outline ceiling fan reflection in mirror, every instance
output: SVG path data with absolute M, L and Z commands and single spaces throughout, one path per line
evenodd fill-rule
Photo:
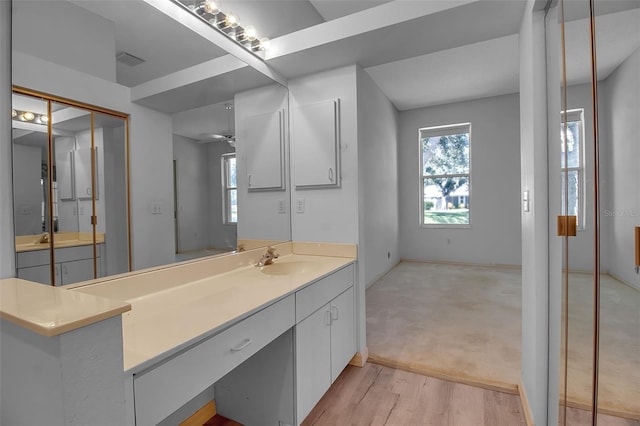
M 230 146 L 235 148 L 235 134 L 231 129 L 231 125 L 233 105 L 232 103 L 225 103 L 224 106 L 226 111 L 227 117 L 227 129 L 220 133 L 207 133 L 201 134 L 201 140 L 197 141 L 200 143 L 223 142 L 227 142 Z

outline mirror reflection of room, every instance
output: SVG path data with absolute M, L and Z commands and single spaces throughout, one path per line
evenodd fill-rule
M 41 283 L 63 285 L 129 271 L 127 201 L 126 140 L 126 124 L 123 118 L 24 94 L 13 93 L 13 139 L 15 227 L 18 276 Z M 54 250 L 52 267 L 50 250 Z
M 176 261 L 181 261 L 219 254 L 235 250 L 237 246 L 237 230 L 238 214 L 235 143 L 235 114 L 232 100 L 176 113 L 172 116 L 173 130 L 173 151 Z

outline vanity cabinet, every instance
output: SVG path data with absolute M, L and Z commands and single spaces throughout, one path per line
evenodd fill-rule
M 293 167 L 294 171 L 294 181 L 296 188 L 333 187 L 340 187 L 340 107 L 339 98 L 302 106 L 293 110 L 292 121 L 292 149 L 294 153 Z
M 57 248 L 55 254 L 55 268 L 56 282 L 63 285 L 94 279 L 93 266 L 93 250 L 91 245 L 81 246 L 62 248 Z M 49 250 L 32 250 L 34 251 L 17 252 L 17 277 L 23 279 L 45 284 L 51 284 L 50 268 L 50 254 Z M 103 244 L 98 244 L 97 254 L 98 276 L 100 276 L 101 266 L 101 254 Z
M 297 323 L 295 330 L 296 376 L 296 391 L 297 423 L 301 423 L 339 375 L 355 354 L 355 328 L 353 274 L 353 267 L 350 266 L 309 286 L 296 294 L 296 309 L 297 317 L 305 317 Z M 318 308 L 306 317 L 309 311 Z
M 174 411 L 209 387 L 294 325 L 294 296 L 290 295 L 243 320 L 222 332 L 207 339 L 150 370 L 134 375 L 135 415 L 137 425 L 156 425 Z

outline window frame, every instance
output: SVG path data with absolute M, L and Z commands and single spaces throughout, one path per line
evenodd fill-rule
M 441 228 L 470 229 L 472 226 L 472 209 L 468 208 L 468 223 L 464 224 L 441 224 L 425 223 L 424 218 L 424 203 L 425 199 L 424 188 L 424 184 L 426 179 L 442 178 L 447 177 L 467 177 L 468 193 L 468 204 L 471 205 L 472 193 L 472 122 L 463 122 L 459 123 L 418 128 L 418 144 L 419 178 L 419 227 L 428 229 Z M 468 148 L 468 173 L 457 173 L 437 175 L 425 175 L 423 171 L 422 140 L 426 137 L 447 136 L 461 133 L 468 133 L 469 137 Z
M 237 225 L 237 211 L 236 214 L 236 221 L 231 221 L 231 212 L 230 193 L 235 190 L 236 194 L 236 207 L 237 205 L 238 196 L 237 179 L 237 162 L 236 153 L 229 153 L 221 155 L 221 179 L 223 196 L 222 199 L 222 207 L 223 225 Z M 229 168 L 229 161 L 232 159 L 236 160 L 236 186 L 230 186 L 230 176 L 228 172 Z
M 561 146 L 561 154 L 564 155 L 562 143 L 562 132 L 565 132 L 565 123 L 570 123 L 575 122 L 579 123 L 579 147 L 580 151 L 578 157 L 579 163 L 578 167 L 567 167 L 569 164 L 562 165 L 562 158 L 560 161 L 560 171 L 561 177 L 560 182 L 562 183 L 565 176 L 565 170 L 567 175 L 572 171 L 576 171 L 578 176 L 578 203 L 577 225 L 576 230 L 581 231 L 585 231 L 586 213 L 585 163 L 586 162 L 585 151 L 585 133 L 584 108 L 577 108 L 561 112 L 561 136 L 560 140 Z M 565 215 L 565 203 L 561 201 L 561 215 Z M 564 198 L 564 184 L 561 188 L 561 200 Z

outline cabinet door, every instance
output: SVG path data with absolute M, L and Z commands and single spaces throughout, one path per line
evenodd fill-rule
M 246 131 L 246 143 L 247 149 L 246 156 L 247 178 L 248 190 L 273 190 L 284 189 L 284 121 L 283 110 L 270 113 L 247 117 L 245 125 Z
M 28 267 L 18 268 L 17 273 L 18 278 L 40 283 L 51 285 L 50 264 L 45 265 L 41 265 Z M 56 274 L 60 271 L 56 270 Z
M 337 297 L 331 302 L 330 306 L 332 322 L 331 331 L 331 382 L 333 383 L 355 354 L 355 335 L 354 312 L 354 294 L 353 287 L 350 288 Z
M 61 283 L 64 285 L 94 279 L 93 267 L 94 269 L 93 259 L 83 259 L 85 260 L 80 260 L 61 263 L 60 266 L 62 277 Z
M 298 107 L 294 111 L 292 119 L 292 148 L 294 152 L 294 180 L 296 188 L 313 187 L 331 187 L 340 185 L 339 151 L 340 143 L 339 118 L 339 100 L 335 99 Z
M 297 423 L 300 424 L 331 385 L 331 357 L 330 353 L 331 339 L 331 316 L 328 303 L 296 326 L 295 342 L 296 352 L 296 373 Z

